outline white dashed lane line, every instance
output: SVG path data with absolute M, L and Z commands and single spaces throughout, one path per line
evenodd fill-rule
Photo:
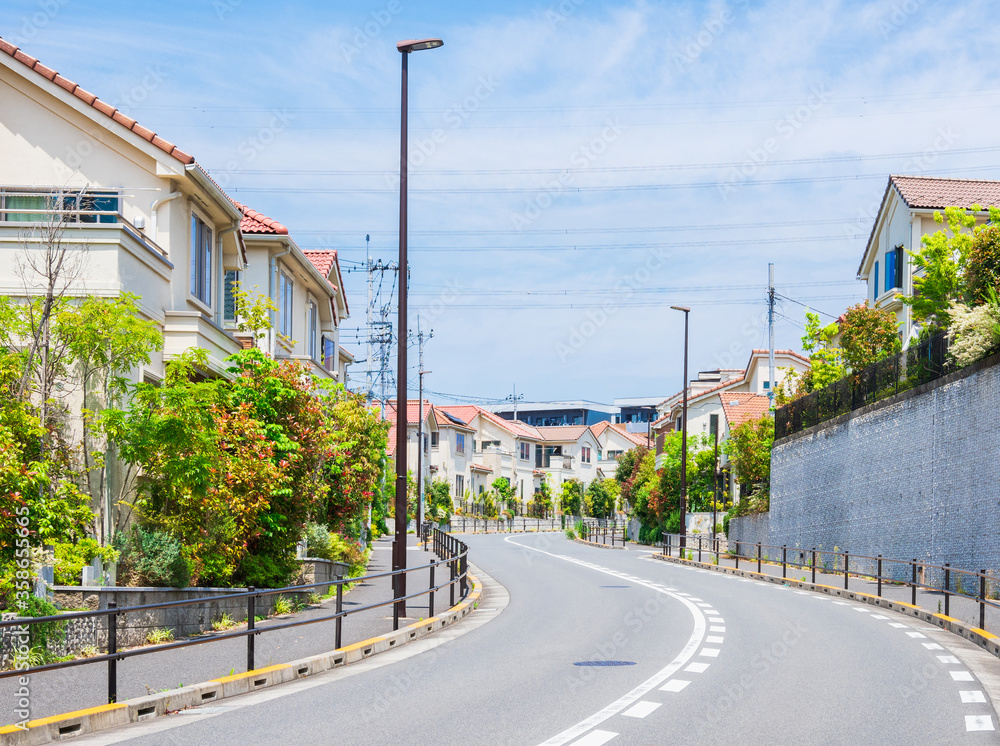
M 617 736 L 617 733 L 600 730 L 593 730 L 578 740 L 574 742 L 574 746 L 601 746 Z
M 689 680 L 672 679 L 659 689 L 659 691 L 676 693 L 682 690 L 691 683 Z
M 662 703 L 643 700 L 637 703 L 633 706 L 622 713 L 623 717 L 644 718 L 660 707 Z

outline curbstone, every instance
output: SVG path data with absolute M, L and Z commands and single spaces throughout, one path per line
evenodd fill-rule
M 653 559 L 715 571 L 803 589 L 857 601 L 916 618 L 939 627 L 944 630 L 968 640 L 1000 659 L 1000 637 L 989 632 L 978 628 L 969 628 L 960 620 L 947 616 L 930 612 L 906 602 L 895 601 L 863 593 L 806 581 L 798 581 L 791 578 L 782 578 L 752 571 L 726 567 L 666 556 L 659 554 L 651 554 Z
M 391 633 L 352 644 L 329 652 L 290 662 L 221 677 L 207 682 L 136 698 L 120 703 L 105 705 L 29 721 L 26 730 L 14 725 L 0 727 L 0 741 L 6 746 L 36 746 L 156 718 L 174 712 L 303 678 L 352 663 L 406 644 L 461 620 L 477 607 L 484 587 L 478 577 L 468 573 L 473 588 L 463 601 L 439 615 L 409 625 Z

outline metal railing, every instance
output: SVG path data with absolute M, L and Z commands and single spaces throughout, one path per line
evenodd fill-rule
M 986 630 L 986 608 L 1000 609 L 1000 576 L 985 569 L 977 572 L 955 568 L 948 563 L 937 565 L 913 559 L 907 560 L 852 554 L 846 551 L 770 545 L 758 543 L 728 541 L 717 536 L 713 539 L 703 534 L 683 535 L 663 533 L 662 552 L 665 556 L 676 556 L 701 562 L 704 554 L 714 557 L 714 563 L 719 564 L 722 558 L 735 560 L 735 568 L 739 568 L 741 560 L 748 561 L 761 574 L 763 565 L 781 566 L 782 578 L 788 578 L 788 568 L 809 572 L 815 585 L 817 573 L 842 577 L 844 590 L 850 590 L 850 578 L 876 583 L 876 593 L 880 599 L 883 595 L 883 585 L 909 588 L 911 605 L 917 606 L 917 590 L 943 594 L 943 614 L 949 617 L 952 597 L 968 599 L 978 605 L 979 628 Z
M 581 539 L 597 544 L 616 546 L 619 542 L 623 548 L 627 541 L 627 522 L 619 519 L 603 519 L 585 518 L 579 534 Z
M 0 679 L 25 676 L 52 670 L 107 663 L 108 704 L 117 702 L 117 662 L 130 658 L 238 638 L 247 639 L 246 671 L 255 671 L 255 638 L 261 634 L 331 621 L 335 626 L 335 649 L 342 648 L 342 624 L 344 617 L 393 604 L 393 630 L 399 630 L 399 604 L 425 595 L 429 596 L 429 616 L 434 616 L 435 593 L 450 588 L 450 605 L 455 606 L 455 589 L 458 585 L 460 599 L 468 596 L 468 546 L 442 531 L 434 530 L 433 539 L 438 561 L 406 569 L 274 589 L 249 589 L 245 592 L 118 608 L 116 602 L 109 600 L 107 609 L 73 612 L 53 616 L 15 619 L 0 621 L 0 628 L 20 627 L 18 636 L 27 637 L 34 625 L 64 623 L 76 619 L 106 619 L 107 650 L 106 654 L 57 662 L 28 668 L 0 671 Z M 164 644 L 118 650 L 117 633 L 129 614 L 231 600 L 246 601 L 247 629 L 200 638 L 190 638 Z M 256 603 L 258 599 L 288 593 L 297 593 L 336 585 L 335 613 L 315 618 L 295 620 L 261 628 L 256 627 Z M 347 583 L 361 583 L 387 577 L 391 577 L 393 591 L 400 575 L 429 569 L 430 580 L 427 588 L 413 593 L 345 610 L 343 606 L 343 589 Z M 449 580 L 435 585 L 435 569 L 444 565 L 449 573 Z
M 572 528 L 580 518 L 571 516 L 564 516 L 548 518 L 535 518 L 522 516 L 510 518 L 501 517 L 495 518 L 487 518 L 479 516 L 453 516 L 449 523 L 451 530 L 461 533 L 485 533 L 489 532 L 522 533 L 533 531 L 561 531 L 567 528 Z
M 807 428 L 943 376 L 955 370 L 955 364 L 948 359 L 949 344 L 946 333 L 931 338 L 900 353 L 865 368 L 775 410 L 775 439 L 783 438 Z

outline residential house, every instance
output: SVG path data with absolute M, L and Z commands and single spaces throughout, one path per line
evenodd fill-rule
M 967 209 L 978 203 L 981 207 L 1000 206 L 1000 181 L 892 175 L 889 179 L 858 269 L 857 278 L 867 283 L 867 297 L 875 306 L 895 312 L 900 326 L 900 333 L 905 347 L 920 331 L 913 321 L 911 308 L 901 302 L 899 295 L 913 295 L 913 262 L 908 253 L 920 247 L 922 237 L 946 227 L 934 221 L 934 213 L 953 205 Z M 977 214 L 978 221 L 985 222 L 989 217 L 985 210 Z
M 688 435 L 704 435 L 713 441 L 717 433 L 720 444 L 726 440 L 733 428 L 754 417 L 758 418 L 769 412 L 770 404 L 767 394 L 770 382 L 768 350 L 754 349 L 745 368 L 736 375 L 734 371 L 709 371 L 701 373 L 688 390 Z M 661 404 L 662 417 L 652 425 L 656 446 L 656 465 L 659 469 L 663 465 L 665 434 L 681 430 L 683 415 L 683 391 L 672 396 Z M 810 368 L 810 360 L 791 350 L 775 350 L 776 381 L 779 385 L 791 371 L 801 374 Z M 730 486 L 733 499 L 737 499 L 737 487 L 734 474 Z M 720 453 L 720 468 L 726 468 L 729 460 Z
M 20 256 L 42 250 L 41 232 L 54 221 L 62 222 L 62 242 L 80 261 L 69 288 L 70 294 L 114 297 L 127 290 L 140 296 L 140 312 L 159 325 L 164 335 L 164 350 L 133 375 L 133 380 L 162 380 L 164 362 L 195 346 L 209 353 L 206 374 L 226 375 L 225 359 L 249 342 L 236 328 L 231 280 L 242 277 L 278 302 L 277 329 L 266 345 L 276 356 L 311 361 L 314 372 L 324 375 L 322 345 L 329 340 L 337 349 L 337 327 L 348 311 L 334 255 L 326 271 L 319 270 L 289 239 L 287 228 L 233 201 L 192 156 L 8 42 L 0 39 L 0 200 L 0 293 L 17 296 L 32 292 L 38 278 L 20 278 L 16 272 Z
M 597 441 L 596 458 L 597 469 L 596 476 L 600 478 L 612 478 L 615 474 L 618 459 L 626 452 L 637 447 L 650 447 L 650 443 L 644 430 L 641 434 L 628 431 L 627 423 L 613 423 L 602 422 L 590 427 L 591 432 Z
M 424 399 L 423 406 L 423 447 L 424 451 L 420 466 L 423 473 L 424 485 L 429 485 L 433 477 L 432 454 L 438 443 L 438 414 L 430 401 Z M 419 400 L 408 400 L 406 417 L 407 421 L 407 448 L 406 455 L 407 471 L 416 477 L 418 473 L 418 461 L 419 453 L 417 445 L 420 431 L 420 413 L 421 409 Z M 397 400 L 389 400 L 383 405 L 383 418 L 390 423 L 387 446 L 387 455 L 392 459 L 396 458 L 397 436 Z M 376 401 L 375 406 L 381 405 Z

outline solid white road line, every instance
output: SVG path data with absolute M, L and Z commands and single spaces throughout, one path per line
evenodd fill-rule
M 664 683 L 686 663 L 692 659 L 700 646 L 705 635 L 706 625 L 705 616 L 697 606 L 679 593 L 660 590 L 655 584 L 644 580 L 635 580 L 634 583 L 671 597 L 683 604 L 693 616 L 693 630 L 687 642 L 677 656 L 664 668 L 598 712 L 544 742 L 542 746 L 562 746 L 581 736 L 638 701 L 646 694 Z M 571 562 L 617 578 L 625 577 L 622 573 L 578 560 L 564 555 L 558 555 L 527 545 L 512 541 L 512 537 L 506 537 L 505 541 L 521 548 L 555 558 Z
M 677 679 L 672 679 L 659 689 L 659 691 L 668 692 L 679 692 L 691 683 L 690 681 Z
M 640 701 L 630 708 L 624 711 L 622 715 L 627 717 L 642 718 L 646 717 L 660 707 L 662 703 L 647 701 Z
M 986 703 L 985 692 L 978 690 L 973 691 L 959 691 L 961 699 L 963 704 L 976 703 Z
M 573 746 L 600 746 L 606 743 L 619 734 L 601 730 L 594 730 L 575 742 Z

